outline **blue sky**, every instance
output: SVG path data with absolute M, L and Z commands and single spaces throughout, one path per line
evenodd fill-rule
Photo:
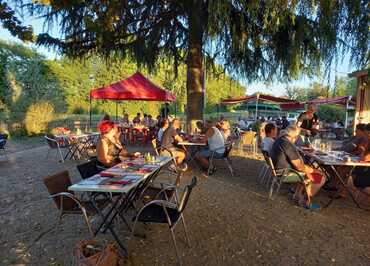
M 326 84 L 330 83 L 332 85 L 334 82 L 335 75 L 339 77 L 347 76 L 347 74 L 356 70 L 353 66 L 350 66 L 348 56 L 346 56 L 342 62 L 338 63 L 338 65 L 332 67 L 330 75 L 330 80 L 327 79 L 321 80 L 317 77 L 312 79 L 305 77 L 298 80 L 287 83 L 281 83 L 276 81 L 271 84 L 266 84 L 262 82 L 248 83 L 244 82 L 240 79 L 241 83 L 247 87 L 247 94 L 251 94 L 255 92 L 259 92 L 271 94 L 275 96 L 281 96 L 285 94 L 285 88 L 288 86 L 299 86 L 301 87 L 308 86 L 311 82 L 316 81 Z M 42 23 L 40 20 L 27 18 L 24 22 L 25 25 L 31 25 L 33 28 L 36 34 L 43 32 L 44 28 Z M 32 47 L 42 54 L 43 54 L 48 58 L 52 59 L 58 56 L 55 52 L 44 47 L 38 47 L 32 44 L 28 44 L 29 47 Z M 7 30 L 5 30 L 0 24 L 0 39 L 2 39 L 14 42 L 20 42 L 19 40 L 11 36 Z

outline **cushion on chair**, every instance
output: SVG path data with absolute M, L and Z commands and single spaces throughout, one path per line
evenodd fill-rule
M 140 214 L 138 221 L 142 222 L 155 223 L 167 223 L 167 220 L 163 207 L 159 205 L 153 204 L 144 209 Z M 180 213 L 175 209 L 167 207 L 167 211 L 169 215 L 172 224 L 178 220 Z

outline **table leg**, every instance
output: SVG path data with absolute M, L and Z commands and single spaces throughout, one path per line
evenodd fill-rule
M 362 209 L 361 207 L 354 197 L 352 193 L 348 188 L 347 184 L 346 183 L 339 173 L 333 165 L 330 165 L 330 166 L 336 177 L 342 185 L 344 188 L 349 194 L 353 201 L 357 206 L 357 207 Z
M 126 194 L 122 194 L 121 196 L 117 198 L 108 212 L 105 216 L 102 214 L 95 201 L 94 196 L 92 199 L 93 204 L 97 211 L 100 215 L 102 217 L 102 221 L 95 232 L 94 233 L 95 236 L 99 233 L 103 226 L 105 227 L 104 231 L 108 229 L 119 246 L 122 252 L 123 257 L 124 256 L 128 256 L 128 252 L 126 248 L 119 237 L 118 236 L 112 226 L 112 222 L 113 222 L 115 216 L 117 215 L 118 211 L 116 208 L 118 204 L 122 199 L 125 195 Z M 110 219 L 109 218 L 110 217 L 114 210 L 115 211 L 116 211 L 113 215 L 112 219 Z M 109 220 L 107 224 L 108 218 Z

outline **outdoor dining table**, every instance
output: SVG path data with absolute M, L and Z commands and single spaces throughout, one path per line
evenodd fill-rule
M 320 168 L 329 167 L 332 171 L 335 176 L 334 176 L 348 192 L 355 204 L 360 208 L 360 206 L 349 189 L 345 180 L 346 177 L 341 175 L 341 174 L 337 169 L 337 167 L 344 166 L 349 167 L 352 169 L 356 167 L 370 167 L 370 162 L 365 162 L 360 160 L 360 157 L 352 155 L 343 151 L 323 151 L 316 149 L 301 147 L 297 147 L 300 152 L 306 157 L 311 159 L 318 164 Z M 332 202 L 331 200 L 328 205 Z
M 117 215 L 121 215 L 127 211 L 142 189 L 146 187 L 158 174 L 166 165 L 172 161 L 171 157 L 159 156 L 149 163 L 142 157 L 134 159 L 122 158 L 122 162 L 91 177 L 83 180 L 69 187 L 69 190 L 77 192 L 87 192 L 92 193 L 96 192 L 107 193 L 117 193 L 118 195 L 105 215 L 101 213 L 102 221 L 94 232 L 95 237 L 100 232 L 104 232 L 108 229 L 121 249 L 124 255 L 127 255 L 127 250 L 121 239 L 118 236 L 113 227 L 113 223 L 117 216 Z M 91 197 L 91 201 L 95 202 L 95 198 Z M 98 208 L 95 209 L 99 212 Z
M 86 133 L 75 135 L 71 135 L 67 136 L 70 146 L 69 144 L 69 149 L 64 159 L 70 158 L 71 159 L 81 159 L 82 156 L 85 152 L 87 155 L 87 150 L 95 144 L 93 143 L 97 140 L 95 139 L 100 136 L 100 133 L 96 132 L 91 132 L 93 133 Z

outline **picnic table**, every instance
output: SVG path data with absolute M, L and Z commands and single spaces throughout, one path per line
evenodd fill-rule
M 57 135 L 56 138 L 62 140 L 67 143 L 68 151 L 64 156 L 64 160 L 68 158 L 71 159 L 81 159 L 81 158 L 85 153 L 87 156 L 87 152 L 89 148 L 93 147 L 96 143 L 97 139 L 100 135 L 100 133 L 96 132 L 90 132 L 92 133 L 75 134 L 61 135 Z
M 95 237 L 100 232 L 105 233 L 108 229 L 115 240 L 120 247 L 125 256 L 127 253 L 127 249 L 115 231 L 113 225 L 117 215 L 121 215 L 126 212 L 143 189 L 148 186 L 151 181 L 156 177 L 163 167 L 172 161 L 171 157 L 157 156 L 152 162 L 147 162 L 142 157 L 134 159 L 122 158 L 122 162 L 89 178 L 83 180 L 69 187 L 69 190 L 77 192 L 88 192 L 92 193 L 96 192 L 115 193 L 119 194 L 110 207 L 106 214 L 101 214 L 102 220 L 94 232 Z M 94 202 L 95 198 L 91 196 L 91 200 Z
M 334 176 L 348 192 L 355 204 L 360 208 L 360 206 L 349 189 L 345 180 L 346 176 L 342 176 L 340 172 L 337 169 L 337 167 L 342 166 L 350 167 L 352 171 L 353 167 L 370 167 L 370 162 L 365 162 L 361 160 L 359 156 L 354 156 L 350 154 L 343 151 L 322 151 L 318 149 L 308 148 L 302 147 L 298 147 L 298 151 L 299 150 L 303 156 L 312 160 L 312 162 L 316 162 L 320 168 L 325 169 L 326 166 L 331 169 Z M 328 205 L 332 202 L 331 200 Z

